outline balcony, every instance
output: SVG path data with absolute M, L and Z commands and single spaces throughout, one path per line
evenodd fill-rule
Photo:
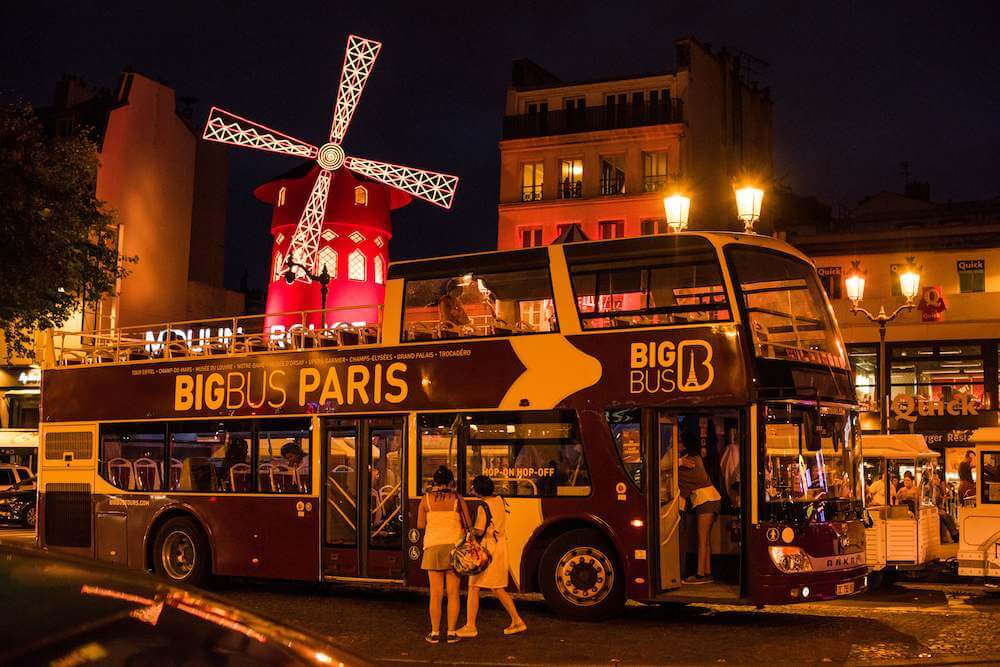
M 661 104 L 623 105 L 588 107 L 581 110 L 558 110 L 541 113 L 504 116 L 503 140 L 636 127 L 677 123 L 683 122 L 683 105 L 681 99 L 671 99 L 669 107 Z

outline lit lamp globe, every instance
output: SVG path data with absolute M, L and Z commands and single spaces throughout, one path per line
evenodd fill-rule
M 866 280 L 865 273 L 860 268 L 860 260 L 854 260 L 852 268 L 848 272 L 845 278 L 845 286 L 848 298 L 856 306 L 863 298 Z
M 913 257 L 909 257 L 906 264 L 899 273 L 900 288 L 902 296 L 907 299 L 908 302 L 913 301 L 919 292 L 920 286 L 920 276 L 919 269 L 915 266 Z
M 663 202 L 667 223 L 673 232 L 678 233 L 687 230 L 690 204 L 690 198 L 679 194 L 674 195 L 664 198 Z
M 735 191 L 736 196 L 737 210 L 739 219 L 743 221 L 746 233 L 753 233 L 753 226 L 760 216 L 762 201 L 764 192 L 760 189 L 750 186 L 746 186 Z

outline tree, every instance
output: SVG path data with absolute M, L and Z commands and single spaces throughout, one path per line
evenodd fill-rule
M 21 103 L 0 106 L 0 332 L 6 340 L 9 352 L 28 356 L 34 331 L 62 326 L 84 303 L 114 292 L 116 281 L 128 274 L 125 265 L 137 259 L 120 257 L 117 251 L 117 232 L 113 212 L 96 198 L 97 147 L 84 131 L 67 136 L 49 136 L 31 106 Z

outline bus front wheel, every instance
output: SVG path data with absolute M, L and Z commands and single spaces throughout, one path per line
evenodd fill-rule
M 576 529 L 559 536 L 548 545 L 542 556 L 540 567 L 540 587 L 547 603 L 557 614 L 577 620 L 599 620 L 618 613 L 624 605 L 625 599 L 624 577 L 614 550 L 605 538 L 599 532 L 589 529 Z
M 211 574 L 209 545 L 203 531 L 194 520 L 186 517 L 178 517 L 168 520 L 158 531 L 154 547 L 154 567 L 157 574 L 175 582 L 201 586 L 207 583 Z

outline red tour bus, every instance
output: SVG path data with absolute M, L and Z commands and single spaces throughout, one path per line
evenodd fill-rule
M 764 605 L 833 598 L 867 588 L 856 397 L 842 340 L 813 265 L 790 246 L 763 236 L 723 233 L 684 233 L 394 263 L 390 269 L 380 323 L 352 322 L 351 312 L 326 311 L 322 328 L 292 326 L 280 331 L 261 331 L 263 317 L 183 324 L 80 338 L 54 336 L 43 378 L 39 544 L 197 584 L 212 575 L 386 582 L 424 586 L 416 507 L 436 467 L 451 466 L 465 495 L 475 475 L 489 474 L 507 503 L 512 589 L 541 593 L 555 611 L 577 619 L 607 616 L 626 601 L 715 601 Z M 711 537 L 715 582 L 690 586 L 697 549 L 694 521 L 686 521 L 678 485 L 678 451 L 682 445 L 699 448 L 723 505 Z

